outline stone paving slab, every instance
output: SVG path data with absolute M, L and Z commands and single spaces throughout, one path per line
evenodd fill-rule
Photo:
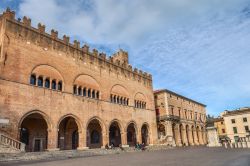
M 163 149 L 144 151 L 143 152 L 125 153 L 113 154 L 96 156 L 92 157 L 83 157 L 73 158 L 61 160 L 57 160 L 30 161 L 8 162 L 0 163 L 1 166 L 58 166 L 121 166 L 250 166 L 250 149 L 232 149 L 218 148 L 196 147 L 184 147 L 186 148 Z
M 124 148 L 124 151 L 119 148 L 114 148 L 116 149 L 108 149 L 110 150 L 102 149 L 98 149 L 78 150 L 68 150 L 48 152 L 32 152 L 13 154 L 5 153 L 0 154 L 0 163 L 13 161 L 17 162 L 22 161 L 33 161 L 40 160 L 38 161 L 45 160 L 56 160 L 72 158 L 87 157 L 104 155 L 113 154 L 119 154 L 123 153 L 136 152 L 141 151 L 134 148 Z M 170 149 L 171 147 L 164 145 L 158 146 L 160 145 L 156 146 L 151 146 L 146 148 L 146 151 L 153 151 L 165 149 Z

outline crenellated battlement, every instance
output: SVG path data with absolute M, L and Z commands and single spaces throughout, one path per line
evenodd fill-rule
M 107 68 L 111 71 L 113 71 L 120 74 L 124 74 L 126 77 L 143 82 L 147 85 L 152 86 L 152 75 L 137 69 L 132 67 L 129 63 L 128 52 L 126 52 L 121 49 L 118 52 L 111 56 L 107 57 L 105 53 L 99 53 L 98 50 L 94 49 L 91 51 L 89 50 L 89 46 L 85 44 L 81 47 L 79 41 L 75 40 L 71 44 L 69 36 L 63 35 L 63 38 L 61 40 L 58 36 L 58 31 L 52 29 L 50 34 L 46 33 L 46 26 L 40 23 L 38 24 L 37 28 L 31 27 L 31 19 L 25 16 L 21 19 L 15 20 L 15 12 L 7 8 L 5 12 L 1 16 L 0 14 L 0 19 L 5 20 L 6 27 L 6 31 L 16 36 L 15 37 L 24 39 L 31 43 L 38 45 L 49 50 L 54 50 L 58 51 L 63 52 L 81 60 L 88 61 L 92 64 L 97 65 L 102 67 L 100 68 Z

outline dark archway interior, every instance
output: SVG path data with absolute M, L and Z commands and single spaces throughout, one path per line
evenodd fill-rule
M 133 123 L 132 123 L 128 126 L 127 131 L 127 142 L 129 146 L 135 146 L 137 142 L 136 137 L 136 132 L 135 127 Z
M 74 118 L 70 117 L 66 117 L 61 121 L 59 125 L 58 140 L 58 148 L 61 150 L 66 150 L 77 149 L 77 148 L 79 144 L 79 140 L 78 127 L 76 122 Z
M 147 125 L 143 125 L 141 131 L 142 142 L 144 145 L 148 145 L 149 143 L 148 129 Z
M 26 151 L 30 152 L 34 151 L 35 152 L 39 151 L 43 151 L 48 148 L 47 147 L 47 124 L 44 118 L 41 114 L 37 113 L 33 113 L 24 118 L 21 124 L 20 131 L 20 141 L 26 144 L 26 148 L 25 146 Z
M 109 130 L 109 145 L 112 145 L 113 143 L 113 146 L 118 147 L 119 147 L 119 146 L 121 143 L 121 135 L 119 126 L 117 122 L 113 122 L 110 127 Z
M 102 129 L 100 123 L 97 119 L 92 120 L 88 125 L 87 130 L 87 146 L 92 149 L 95 148 L 101 148 L 103 146 L 102 139 Z

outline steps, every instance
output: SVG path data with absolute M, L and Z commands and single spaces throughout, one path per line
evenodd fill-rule
M 0 134 L 0 153 L 15 153 L 24 152 L 25 150 L 25 144 L 12 138 L 5 135 L 1 133 Z

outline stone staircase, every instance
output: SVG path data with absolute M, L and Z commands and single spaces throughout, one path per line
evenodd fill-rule
M 21 141 L 18 141 L 1 133 L 0 134 L 0 154 L 17 153 L 24 152 L 25 150 L 25 144 L 20 142 Z

